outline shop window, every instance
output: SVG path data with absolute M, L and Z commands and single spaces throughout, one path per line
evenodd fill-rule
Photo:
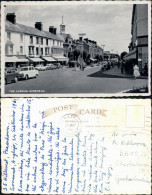
M 23 34 L 20 34 L 20 42 L 23 43 Z
M 7 40 L 11 40 L 11 33 L 9 32 L 7 32 Z
M 144 46 L 146 47 L 138 47 L 138 65 L 141 67 L 139 68 L 144 68 L 145 64 L 147 63 L 148 65 L 148 47 Z

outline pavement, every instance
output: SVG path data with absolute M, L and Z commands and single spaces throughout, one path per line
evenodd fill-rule
M 112 67 L 112 68 L 108 70 L 103 72 L 103 74 L 108 75 L 114 78 L 133 78 L 135 77 L 131 74 L 126 74 L 124 70 L 123 75 L 121 72 L 121 68 L 119 68 L 116 66 L 114 67 Z M 141 76 L 136 79 L 146 79 L 149 77 L 145 76 Z
M 148 79 L 138 79 L 121 77 L 111 76 L 110 73 L 112 74 L 113 69 L 106 71 L 102 72 L 100 66 L 96 66 L 92 67 L 88 67 L 84 69 L 84 72 L 79 69 L 65 67 L 61 69 L 42 71 L 39 72 L 39 76 L 36 78 L 30 78 L 32 79 L 18 81 L 17 83 L 12 83 L 5 85 L 5 93 L 8 94 L 56 94 L 61 93 L 59 94 L 80 93 L 84 94 L 87 93 L 118 93 L 129 89 L 141 87 L 148 85 Z

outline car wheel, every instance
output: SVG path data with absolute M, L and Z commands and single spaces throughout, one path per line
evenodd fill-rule
M 26 81 L 28 79 L 28 75 L 26 75 L 25 78 Z
M 18 77 L 15 77 L 14 82 L 17 83 L 18 81 Z
M 36 79 L 38 76 L 38 74 L 36 74 L 35 77 Z

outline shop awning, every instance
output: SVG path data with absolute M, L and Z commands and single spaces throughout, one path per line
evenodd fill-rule
M 133 50 L 124 56 L 124 59 L 127 60 L 132 59 L 136 59 L 136 49 Z
M 50 57 L 43 57 L 43 59 L 49 62 L 57 61 L 54 59 L 55 58 Z
M 5 57 L 5 62 L 28 62 L 29 60 L 25 58 L 19 58 L 15 56 L 10 56 L 12 57 Z
M 64 56 L 54 56 L 52 57 L 59 61 L 68 61 L 70 59 Z
M 42 62 L 45 61 L 40 58 L 29 58 L 30 61 L 35 62 Z

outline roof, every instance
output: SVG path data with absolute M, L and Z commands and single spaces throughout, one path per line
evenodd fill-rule
M 51 33 L 46 31 L 41 31 L 33 27 L 27 26 L 28 25 L 18 24 L 19 23 L 14 24 L 8 21 L 6 21 L 5 24 L 5 28 L 7 31 L 11 31 L 16 32 L 28 34 L 38 36 L 49 38 L 54 40 L 58 40 L 63 41 L 63 40 L 54 34 Z

